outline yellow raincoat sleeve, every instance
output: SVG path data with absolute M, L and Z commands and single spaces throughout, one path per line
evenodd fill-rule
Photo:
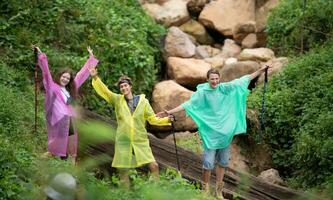
M 114 93 L 108 89 L 106 85 L 103 83 L 99 77 L 94 77 L 92 81 L 92 85 L 96 92 L 109 103 L 111 103 L 113 106 L 119 96 L 118 94 Z
M 145 108 L 145 115 L 144 115 L 146 119 L 149 123 L 149 124 L 159 126 L 171 126 L 171 125 L 170 121 L 168 117 L 160 118 L 156 117 L 154 112 L 147 99 L 144 100 L 147 101 Z

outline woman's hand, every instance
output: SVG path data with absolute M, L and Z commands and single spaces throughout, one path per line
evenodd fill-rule
M 38 46 L 36 45 L 32 45 L 32 48 L 35 50 L 36 49 L 38 53 L 42 53 L 42 52 Z
M 98 76 L 97 75 L 97 71 L 96 66 L 89 66 L 88 68 L 91 76 L 94 77 Z
M 93 55 L 93 51 L 90 47 L 89 45 L 87 48 L 87 50 L 89 53 L 89 55 Z

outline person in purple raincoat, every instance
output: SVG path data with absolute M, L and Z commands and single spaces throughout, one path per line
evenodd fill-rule
M 45 155 L 50 155 L 65 158 L 69 156 L 75 161 L 76 160 L 77 152 L 78 135 L 73 123 L 73 119 L 76 115 L 75 111 L 72 104 L 76 97 L 80 87 L 89 76 L 89 67 L 96 66 L 98 62 L 94 57 L 92 50 L 88 47 L 87 49 L 89 53 L 89 58 L 79 72 L 78 72 L 74 78 L 72 70 L 67 68 L 59 71 L 53 80 L 49 70 L 47 56 L 38 47 L 34 46 L 38 52 L 38 64 L 42 71 L 44 90 L 45 88 L 45 112 L 47 124 L 48 138 L 48 151 Z

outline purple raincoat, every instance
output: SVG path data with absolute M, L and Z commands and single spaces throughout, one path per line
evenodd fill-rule
M 69 134 L 70 118 L 76 115 L 74 110 L 71 105 L 67 105 L 63 96 L 61 92 L 60 86 L 56 83 L 53 80 L 48 67 L 48 61 L 46 55 L 43 53 L 38 55 L 38 63 L 42 71 L 43 77 L 43 82 L 45 90 L 46 95 L 45 100 L 45 113 L 47 122 L 48 140 L 48 150 L 52 155 L 59 156 L 66 156 L 69 139 Z M 89 71 L 88 67 L 97 65 L 98 61 L 92 54 L 87 61 L 75 77 L 74 80 L 76 88 L 74 89 L 78 90 L 79 88 L 89 76 Z M 70 136 L 73 143 L 73 149 L 69 150 L 71 156 L 76 157 L 77 153 L 77 146 L 78 138 L 76 130 L 74 128 L 74 135 Z

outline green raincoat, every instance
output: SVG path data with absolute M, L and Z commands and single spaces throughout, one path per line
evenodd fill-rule
M 118 124 L 115 141 L 115 152 L 112 164 L 113 167 L 118 168 L 131 168 L 138 167 L 144 164 L 150 163 L 155 161 L 149 144 L 148 135 L 145 126 L 147 120 L 150 124 L 162 126 L 171 125 L 168 118 L 156 118 L 153 110 L 148 101 L 143 94 L 141 96 L 137 106 L 134 112 L 131 113 L 125 99 L 124 95 L 116 94 L 109 90 L 105 84 L 97 77 L 93 79 L 92 84 L 97 93 L 114 107 Z
M 247 75 L 226 83 L 219 83 L 215 89 L 212 89 L 208 83 L 201 84 L 197 86 L 197 91 L 192 95 L 190 99 L 181 105 L 185 110 L 187 115 L 189 115 L 196 123 L 202 140 L 204 149 L 219 149 L 227 147 L 231 142 L 234 135 L 246 132 L 246 98 L 250 92 L 247 88 L 250 82 L 250 76 Z

